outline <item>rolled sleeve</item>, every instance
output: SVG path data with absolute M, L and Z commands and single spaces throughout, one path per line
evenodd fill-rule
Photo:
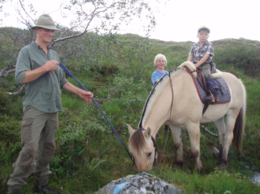
M 26 49 L 22 49 L 19 53 L 16 64 L 15 77 L 15 81 L 17 85 L 21 85 L 23 80 L 25 76 L 26 71 L 27 71 L 31 70 L 29 57 L 28 54 L 27 50 Z
M 26 71 L 22 71 L 24 72 L 19 72 L 19 74 L 15 77 L 15 81 L 17 85 L 21 85 L 26 73 Z
M 69 80 L 65 79 L 61 81 L 61 86 L 60 84 L 61 88 L 63 88 L 64 84 L 68 82 L 68 81 Z
M 193 51 L 193 46 L 192 46 L 190 51 L 189 54 L 189 55 L 194 56 Z
M 214 56 L 214 48 L 212 44 L 209 44 L 207 48 L 206 54 L 211 54 L 209 55 Z

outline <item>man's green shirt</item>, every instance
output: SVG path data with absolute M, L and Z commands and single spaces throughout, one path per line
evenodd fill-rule
M 42 112 L 48 113 L 52 113 L 62 111 L 62 107 L 60 95 L 61 95 L 61 89 L 66 82 L 68 81 L 65 77 L 65 75 L 61 67 L 57 66 L 57 69 L 54 71 L 48 72 L 35 80 L 31 82 L 25 84 L 25 95 L 23 101 L 23 112 L 29 104 Z M 59 56 L 54 50 L 48 49 L 48 56 L 37 43 L 33 42 L 31 44 L 24 47 L 19 53 L 16 65 L 15 79 L 17 84 L 21 84 L 24 78 L 26 71 L 34 70 L 45 64 L 48 60 L 55 60 L 59 62 Z

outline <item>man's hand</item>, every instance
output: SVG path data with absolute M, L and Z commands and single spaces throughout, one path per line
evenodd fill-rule
M 93 97 L 93 94 L 90 92 L 84 91 L 86 90 L 81 90 L 78 95 L 86 101 L 91 101 Z
M 58 64 L 59 66 L 59 62 L 58 62 L 54 60 L 50 60 L 52 61 L 48 61 L 44 64 L 44 68 L 45 67 L 47 72 L 51 71 L 55 71 L 57 67 Z
M 65 89 L 67 91 L 77 95 L 86 101 L 91 101 L 93 97 L 93 94 L 90 92 L 88 92 L 79 88 L 75 86 L 69 82 L 67 82 L 63 85 L 63 89 Z

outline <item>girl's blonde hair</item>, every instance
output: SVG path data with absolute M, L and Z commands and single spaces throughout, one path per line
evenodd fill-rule
M 166 55 L 161 54 L 157 54 L 154 59 L 154 64 L 156 68 L 156 62 L 160 59 L 164 59 L 166 63 L 165 66 L 167 66 L 167 60 L 165 56 Z

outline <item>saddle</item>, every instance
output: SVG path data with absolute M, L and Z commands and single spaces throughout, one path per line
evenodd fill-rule
M 178 67 L 186 67 L 187 71 L 190 71 L 193 75 L 198 81 L 203 89 L 206 93 L 208 95 L 212 95 L 212 93 L 210 91 L 211 88 L 208 88 L 208 83 L 206 82 L 204 74 L 202 72 L 195 68 L 194 64 L 191 62 L 187 61 L 183 63 Z M 222 73 L 218 70 L 216 69 L 216 65 L 215 63 L 211 63 L 211 70 L 212 78 L 215 78 L 211 80 L 214 81 L 214 79 L 222 76 Z M 217 81 L 217 87 L 220 88 L 220 85 Z
M 196 72 L 197 70 L 197 79 L 200 84 L 204 90 L 207 94 L 207 95 L 211 95 L 213 94 L 214 96 L 218 96 L 220 87 L 221 87 L 220 83 L 216 80 L 218 79 L 211 78 L 213 79 L 208 79 L 206 82 L 205 77 L 203 73 L 197 69 Z M 212 74 L 212 71 L 211 72 Z
M 196 87 L 197 91 L 202 103 L 204 103 L 204 99 L 207 95 L 208 90 L 204 76 L 200 71 L 196 70 L 196 69 L 193 63 L 189 61 L 187 61 L 183 63 L 178 67 L 185 67 L 187 71 L 191 76 L 193 80 Z M 212 72 L 212 76 L 216 81 L 220 89 L 220 93 L 218 95 L 218 102 L 215 102 L 211 103 L 212 105 L 217 104 L 221 104 L 230 102 L 230 92 L 228 86 L 225 81 L 222 77 L 222 72 L 217 69 L 216 68 L 215 64 L 214 63 L 211 67 Z

